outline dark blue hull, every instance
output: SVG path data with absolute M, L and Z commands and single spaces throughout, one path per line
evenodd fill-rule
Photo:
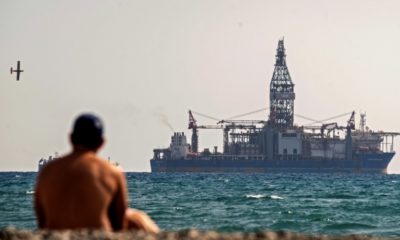
M 152 172 L 247 172 L 251 173 L 256 172 L 319 172 L 323 173 L 332 172 L 346 172 L 369 173 L 387 173 L 387 167 L 395 153 L 363 153 L 355 155 L 352 160 L 336 159 L 312 159 L 270 160 L 256 159 L 249 156 L 245 158 L 233 157 L 203 158 L 187 159 L 150 160 Z

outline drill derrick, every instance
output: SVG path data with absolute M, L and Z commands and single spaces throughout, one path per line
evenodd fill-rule
M 270 83 L 270 109 L 269 122 L 276 127 L 284 129 L 293 127 L 294 105 L 295 94 L 294 91 L 294 85 L 292 82 L 288 69 L 286 65 L 286 57 L 284 45 L 284 39 L 280 40 L 279 39 L 277 51 L 275 67 L 271 82 Z

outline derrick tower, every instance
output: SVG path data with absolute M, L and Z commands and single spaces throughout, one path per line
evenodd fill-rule
M 273 75 L 270 84 L 270 109 L 269 122 L 275 126 L 279 128 L 289 128 L 293 126 L 294 106 L 295 93 L 294 92 L 294 85 L 292 82 L 288 69 L 286 65 L 286 57 L 284 45 L 284 39 L 278 41 L 278 46 L 276 56 L 276 61 Z

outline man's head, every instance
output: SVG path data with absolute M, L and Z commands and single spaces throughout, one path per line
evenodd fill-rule
M 71 135 L 71 141 L 74 148 L 78 147 L 82 147 L 91 150 L 97 151 L 102 145 L 104 141 L 103 136 L 103 124 L 100 118 L 92 114 L 86 114 L 88 113 L 78 116 L 74 123 L 73 128 Z

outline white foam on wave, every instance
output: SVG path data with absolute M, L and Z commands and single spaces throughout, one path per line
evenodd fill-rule
M 246 198 L 253 198 L 257 199 L 264 198 L 268 198 L 276 200 L 280 200 L 284 199 L 283 197 L 276 195 L 272 194 L 274 195 L 268 196 L 264 194 L 248 194 L 247 193 Z
M 26 194 L 31 195 L 35 193 L 35 191 L 28 190 L 27 192 L 26 190 Z
M 271 195 L 270 198 L 273 199 L 280 199 L 278 200 L 284 199 L 284 198 L 277 195 Z
M 230 179 L 218 178 L 218 181 L 222 181 L 226 183 L 230 181 L 228 180 Z
M 253 198 L 258 199 L 267 197 L 265 196 L 267 195 L 260 194 L 248 194 L 247 193 L 246 198 Z

